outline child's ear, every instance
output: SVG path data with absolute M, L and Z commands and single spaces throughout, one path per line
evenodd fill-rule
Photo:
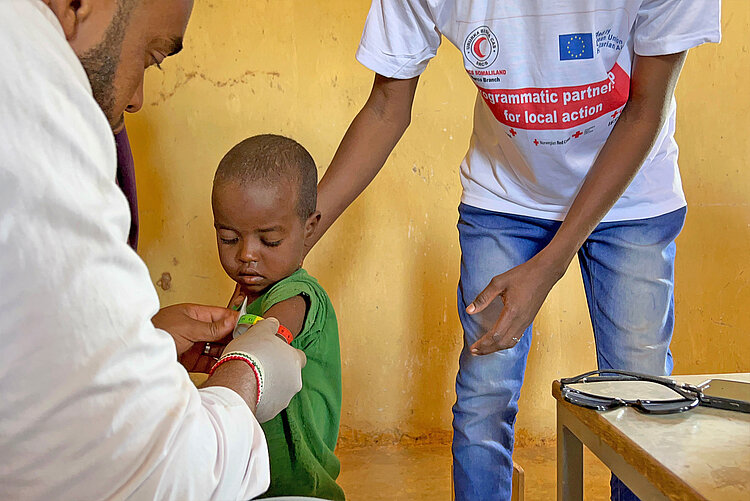
M 304 237 L 306 241 L 310 239 L 314 234 L 318 224 L 321 218 L 321 213 L 318 211 L 316 211 L 308 217 L 306 221 L 305 228 L 305 232 Z

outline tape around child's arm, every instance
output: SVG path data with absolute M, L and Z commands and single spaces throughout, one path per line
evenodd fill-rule
M 237 326 L 235 328 L 235 333 L 234 338 L 243 333 L 252 326 L 261 321 L 264 317 L 252 314 L 245 314 L 240 316 L 237 322 Z M 280 324 L 276 334 L 289 344 L 293 341 L 294 337 L 288 329 Z

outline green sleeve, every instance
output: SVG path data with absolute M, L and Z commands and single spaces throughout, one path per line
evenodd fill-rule
M 315 278 L 311 277 L 304 269 L 300 269 L 288 277 L 278 282 L 263 296 L 259 300 L 261 317 L 273 306 L 278 303 L 299 295 L 303 296 L 307 303 L 307 311 L 301 332 L 295 340 L 296 347 L 302 348 L 314 340 L 313 338 L 324 326 L 328 313 L 329 302 L 326 298 L 325 292 Z

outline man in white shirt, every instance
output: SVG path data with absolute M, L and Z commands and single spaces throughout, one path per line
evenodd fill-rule
M 531 323 L 547 295 L 578 252 L 593 325 L 599 366 L 667 375 L 673 368 L 669 349 L 674 317 L 674 241 L 684 222 L 686 204 L 678 173 L 673 91 L 688 48 L 720 40 L 719 0 L 508 0 L 373 0 L 356 58 L 376 73 L 371 95 L 345 135 L 319 187 L 319 237 L 372 180 L 408 126 L 417 80 L 445 37 L 462 52 L 464 69 L 477 88 L 472 139 L 459 171 L 463 188 L 458 225 L 462 254 L 458 301 L 464 336 L 454 410 L 453 469 L 456 500 L 510 499 L 514 421 L 531 338 Z M 633 497 L 616 478 L 613 482 L 613 499 Z
M 181 304 L 160 310 L 146 266 L 126 243 L 130 223 L 127 201 L 115 183 L 116 157 L 112 130 L 118 128 L 127 107 L 134 112 L 141 104 L 144 69 L 179 51 L 193 4 L 188 0 L 5 0 L 0 3 L 0 232 L 0 450 L 0 499 L 140 499 L 209 500 L 247 499 L 265 491 L 270 478 L 266 442 L 254 413 L 267 420 L 285 407 L 300 387 L 304 355 L 276 338 L 277 321 L 268 319 L 232 341 L 226 349 L 235 355 L 223 359 L 201 390 L 195 388 L 177 357 L 196 343 L 217 340 L 231 332 L 237 314 L 223 308 Z

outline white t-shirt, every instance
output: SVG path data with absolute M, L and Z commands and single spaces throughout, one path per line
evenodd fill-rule
M 700 44 L 720 41 L 720 0 L 529 0 L 501 1 L 435 0 L 373 0 L 357 55 L 359 62 L 386 77 L 406 79 L 420 75 L 441 44 L 441 33 L 462 51 L 465 70 L 479 90 L 474 111 L 474 129 L 469 148 L 461 166 L 462 202 L 488 210 L 556 220 L 562 220 L 627 101 L 634 54 L 650 56 L 680 52 Z M 653 217 L 686 205 L 677 165 L 678 149 L 674 137 L 676 107 L 673 99 L 668 118 L 642 168 L 604 220 L 611 221 Z
M 94 100 L 88 80 L 51 10 L 41 0 L 3 0 L 0 4 L 0 244 L 0 500 L 75 500 L 133 499 L 214 500 L 247 499 L 263 492 L 269 484 L 269 456 L 262 430 L 240 395 L 224 387 L 197 390 L 176 358 L 175 344 L 168 333 L 154 328 L 150 320 L 160 306 L 145 265 L 126 243 L 129 226 L 128 202 L 115 184 L 116 156 L 114 139 L 106 119 Z

